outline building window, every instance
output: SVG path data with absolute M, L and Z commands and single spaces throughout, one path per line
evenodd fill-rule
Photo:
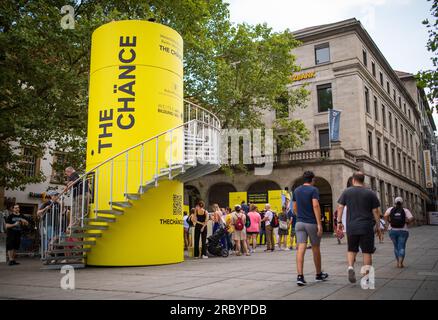
M 54 152 L 53 157 L 52 172 L 50 182 L 56 184 L 65 184 L 67 180 L 67 178 L 64 172 L 64 167 L 65 169 L 68 165 L 67 153 Z
M 370 181 L 371 185 L 370 186 L 373 191 L 376 191 L 376 178 L 372 177 L 371 176 Z
M 368 149 L 370 156 L 373 156 L 373 148 L 372 133 L 371 131 L 368 131 Z
M 396 139 L 398 139 L 398 120 L 399 119 L 395 118 L 395 129 Z
M 405 130 L 405 135 L 406 145 L 409 150 L 409 145 L 408 132 L 406 128 Z
M 389 129 L 391 134 L 393 133 L 393 129 L 392 118 L 392 114 L 393 113 L 389 112 L 388 113 Z
M 408 118 L 410 122 L 411 120 L 411 111 L 412 110 L 408 109 Z
M 412 170 L 414 182 L 416 179 L 416 173 L 415 166 L 416 168 L 416 163 L 414 160 L 412 163 Z
M 395 170 L 396 165 L 395 158 L 395 148 L 392 148 L 391 155 L 392 165 Z
M 386 110 L 384 105 L 382 103 L 382 123 L 384 128 L 386 128 Z
M 381 163 L 382 160 L 381 153 L 381 139 L 379 138 L 377 138 L 377 153 L 378 159 Z
M 412 161 L 408 161 L 409 176 L 410 177 L 412 177 L 411 162 Z
M 406 157 L 403 157 L 403 173 L 407 174 L 405 173 L 407 173 L 406 166 Z
M 379 74 L 380 74 L 380 83 L 383 88 L 384 83 L 383 79 L 383 75 L 381 71 Z
M 23 156 L 20 164 L 21 166 L 22 174 L 27 177 L 34 177 L 38 175 L 39 173 L 39 169 L 40 161 L 38 157 L 37 156 L 36 151 L 34 148 L 30 147 L 24 147 L 22 150 L 22 154 Z
M 390 84 L 388 80 L 386 84 L 387 84 L 387 93 L 390 94 Z
M 401 143 L 403 147 L 404 145 L 404 135 L 403 126 L 404 125 L 400 124 L 400 129 L 401 139 Z
M 376 76 L 376 72 L 375 63 L 373 62 L 371 63 L 372 69 L 372 74 L 375 78 Z
M 412 156 L 414 152 L 413 149 L 413 137 L 411 133 L 410 135 L 410 144 L 411 152 Z
M 367 67 L 367 53 L 365 49 L 363 49 L 363 62 L 366 67 Z
M 401 163 L 401 154 L 399 151 L 398 156 L 398 170 L 401 171 L 402 170 Z
M 406 115 L 406 103 L 404 103 L 403 106 L 403 110 Z M 399 99 L 399 102 L 401 108 L 401 99 Z
M 369 100 L 369 90 L 366 86 L 365 88 L 365 100 L 366 112 L 369 113 L 370 113 Z
M 321 149 L 328 148 L 329 148 L 329 130 L 327 129 L 325 130 L 319 130 L 319 144 Z
M 396 101 L 396 91 L 397 90 L 393 89 L 393 100 Z M 400 101 L 400 96 L 399 99 Z
M 388 166 L 389 164 L 389 147 L 388 143 L 385 143 L 384 151 L 385 155 L 385 162 Z
M 325 43 L 323 44 L 322 44 L 315 46 L 315 62 L 317 65 L 320 64 L 330 62 L 330 54 L 329 43 Z
M 378 112 L 378 107 L 377 98 L 375 95 L 373 101 L 374 106 L 375 120 L 378 121 L 379 121 Z
M 332 108 L 332 91 L 331 84 L 323 84 L 325 85 L 321 85 L 317 86 L 318 106 L 318 112 L 325 112 Z

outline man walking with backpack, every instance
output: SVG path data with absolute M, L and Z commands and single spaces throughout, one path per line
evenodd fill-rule
M 342 216 L 344 207 L 347 206 L 348 210 L 348 217 L 347 221 L 348 227 L 347 233 L 348 251 L 348 278 L 351 283 L 356 283 L 356 278 L 354 268 L 354 264 L 360 246 L 363 256 L 363 265 L 369 268 L 372 264 L 372 255 L 375 251 L 374 240 L 375 242 L 375 231 L 381 238 L 380 221 L 380 203 L 375 193 L 364 186 L 365 175 L 361 172 L 356 172 L 353 176 L 352 186 L 344 190 L 338 201 L 338 207 L 337 211 L 338 217 L 338 232 L 343 232 Z
M 310 171 L 306 171 L 303 175 L 304 183 L 300 187 L 296 188 L 293 194 L 293 209 L 297 214 L 297 222 L 295 227 L 297 247 L 298 250 L 296 258 L 297 268 L 297 286 L 303 286 L 307 284 L 304 278 L 303 266 L 307 243 L 307 239 L 310 238 L 311 245 L 316 271 L 316 275 L 315 279 L 317 282 L 326 280 L 329 277 L 327 273 L 322 272 L 321 267 L 321 262 L 320 243 L 323 232 L 321 218 L 321 211 L 319 203 L 319 190 L 314 186 L 315 180 L 315 175 Z
M 409 224 L 414 221 L 414 217 L 410 211 L 402 206 L 404 200 L 400 197 L 395 198 L 395 206 L 388 209 L 385 213 L 384 217 L 387 225 L 389 221 L 389 235 L 394 245 L 394 251 L 397 262 L 397 268 L 402 268 L 405 266 L 403 264 L 405 256 L 406 247 L 406 243 L 409 236 L 408 225 Z

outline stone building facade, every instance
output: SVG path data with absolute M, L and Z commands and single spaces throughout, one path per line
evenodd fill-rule
M 420 107 L 428 107 L 421 104 L 407 83 L 400 78 L 401 74 L 394 71 L 377 46 L 358 20 L 350 19 L 341 22 L 298 30 L 293 33 L 303 44 L 293 51 L 301 71 L 294 75 L 291 88 L 306 84 L 311 96 L 306 107 L 289 112 L 289 117 L 302 119 L 311 133 L 308 140 L 300 150 L 278 152 L 274 157 L 274 169 L 271 175 L 257 177 L 249 166 L 249 173 L 237 173 L 232 176 L 217 172 L 187 184 L 186 189 L 186 198 L 201 197 L 209 204 L 217 202 L 222 206 L 228 206 L 228 191 L 263 192 L 274 189 L 285 189 L 292 190 L 301 183 L 302 172 L 312 170 L 317 176 L 316 186 L 320 189 L 322 210 L 329 213 L 331 218 L 340 194 L 345 188 L 348 179 L 355 170 L 362 170 L 366 176 L 366 184 L 378 194 L 384 210 L 390 206 L 396 196 L 402 196 L 420 224 L 427 223 L 426 205 L 430 200 L 428 191 L 425 187 L 422 153 L 424 146 L 420 128 L 426 120 L 435 129 L 432 119 L 425 119 Z M 341 111 L 340 132 L 340 142 L 328 143 L 328 110 L 331 108 Z M 276 114 L 265 114 L 266 127 L 271 127 Z

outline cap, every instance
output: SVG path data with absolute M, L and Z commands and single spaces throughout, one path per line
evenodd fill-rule
M 55 196 L 59 194 L 60 193 L 54 190 L 49 190 L 47 193 L 48 196 Z
M 401 203 L 402 205 L 403 201 L 403 198 L 401 197 L 396 197 L 395 200 L 396 205 L 397 203 Z
M 241 210 L 241 206 L 239 205 L 235 205 L 234 209 L 235 207 L 235 210 Z

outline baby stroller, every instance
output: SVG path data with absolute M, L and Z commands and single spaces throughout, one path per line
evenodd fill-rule
M 216 232 L 207 238 L 208 242 L 207 243 L 207 249 L 210 254 L 216 256 L 228 257 L 229 253 L 227 249 L 223 248 L 220 242 L 221 238 L 226 234 L 226 229 L 227 228 L 222 225 L 216 230 Z

